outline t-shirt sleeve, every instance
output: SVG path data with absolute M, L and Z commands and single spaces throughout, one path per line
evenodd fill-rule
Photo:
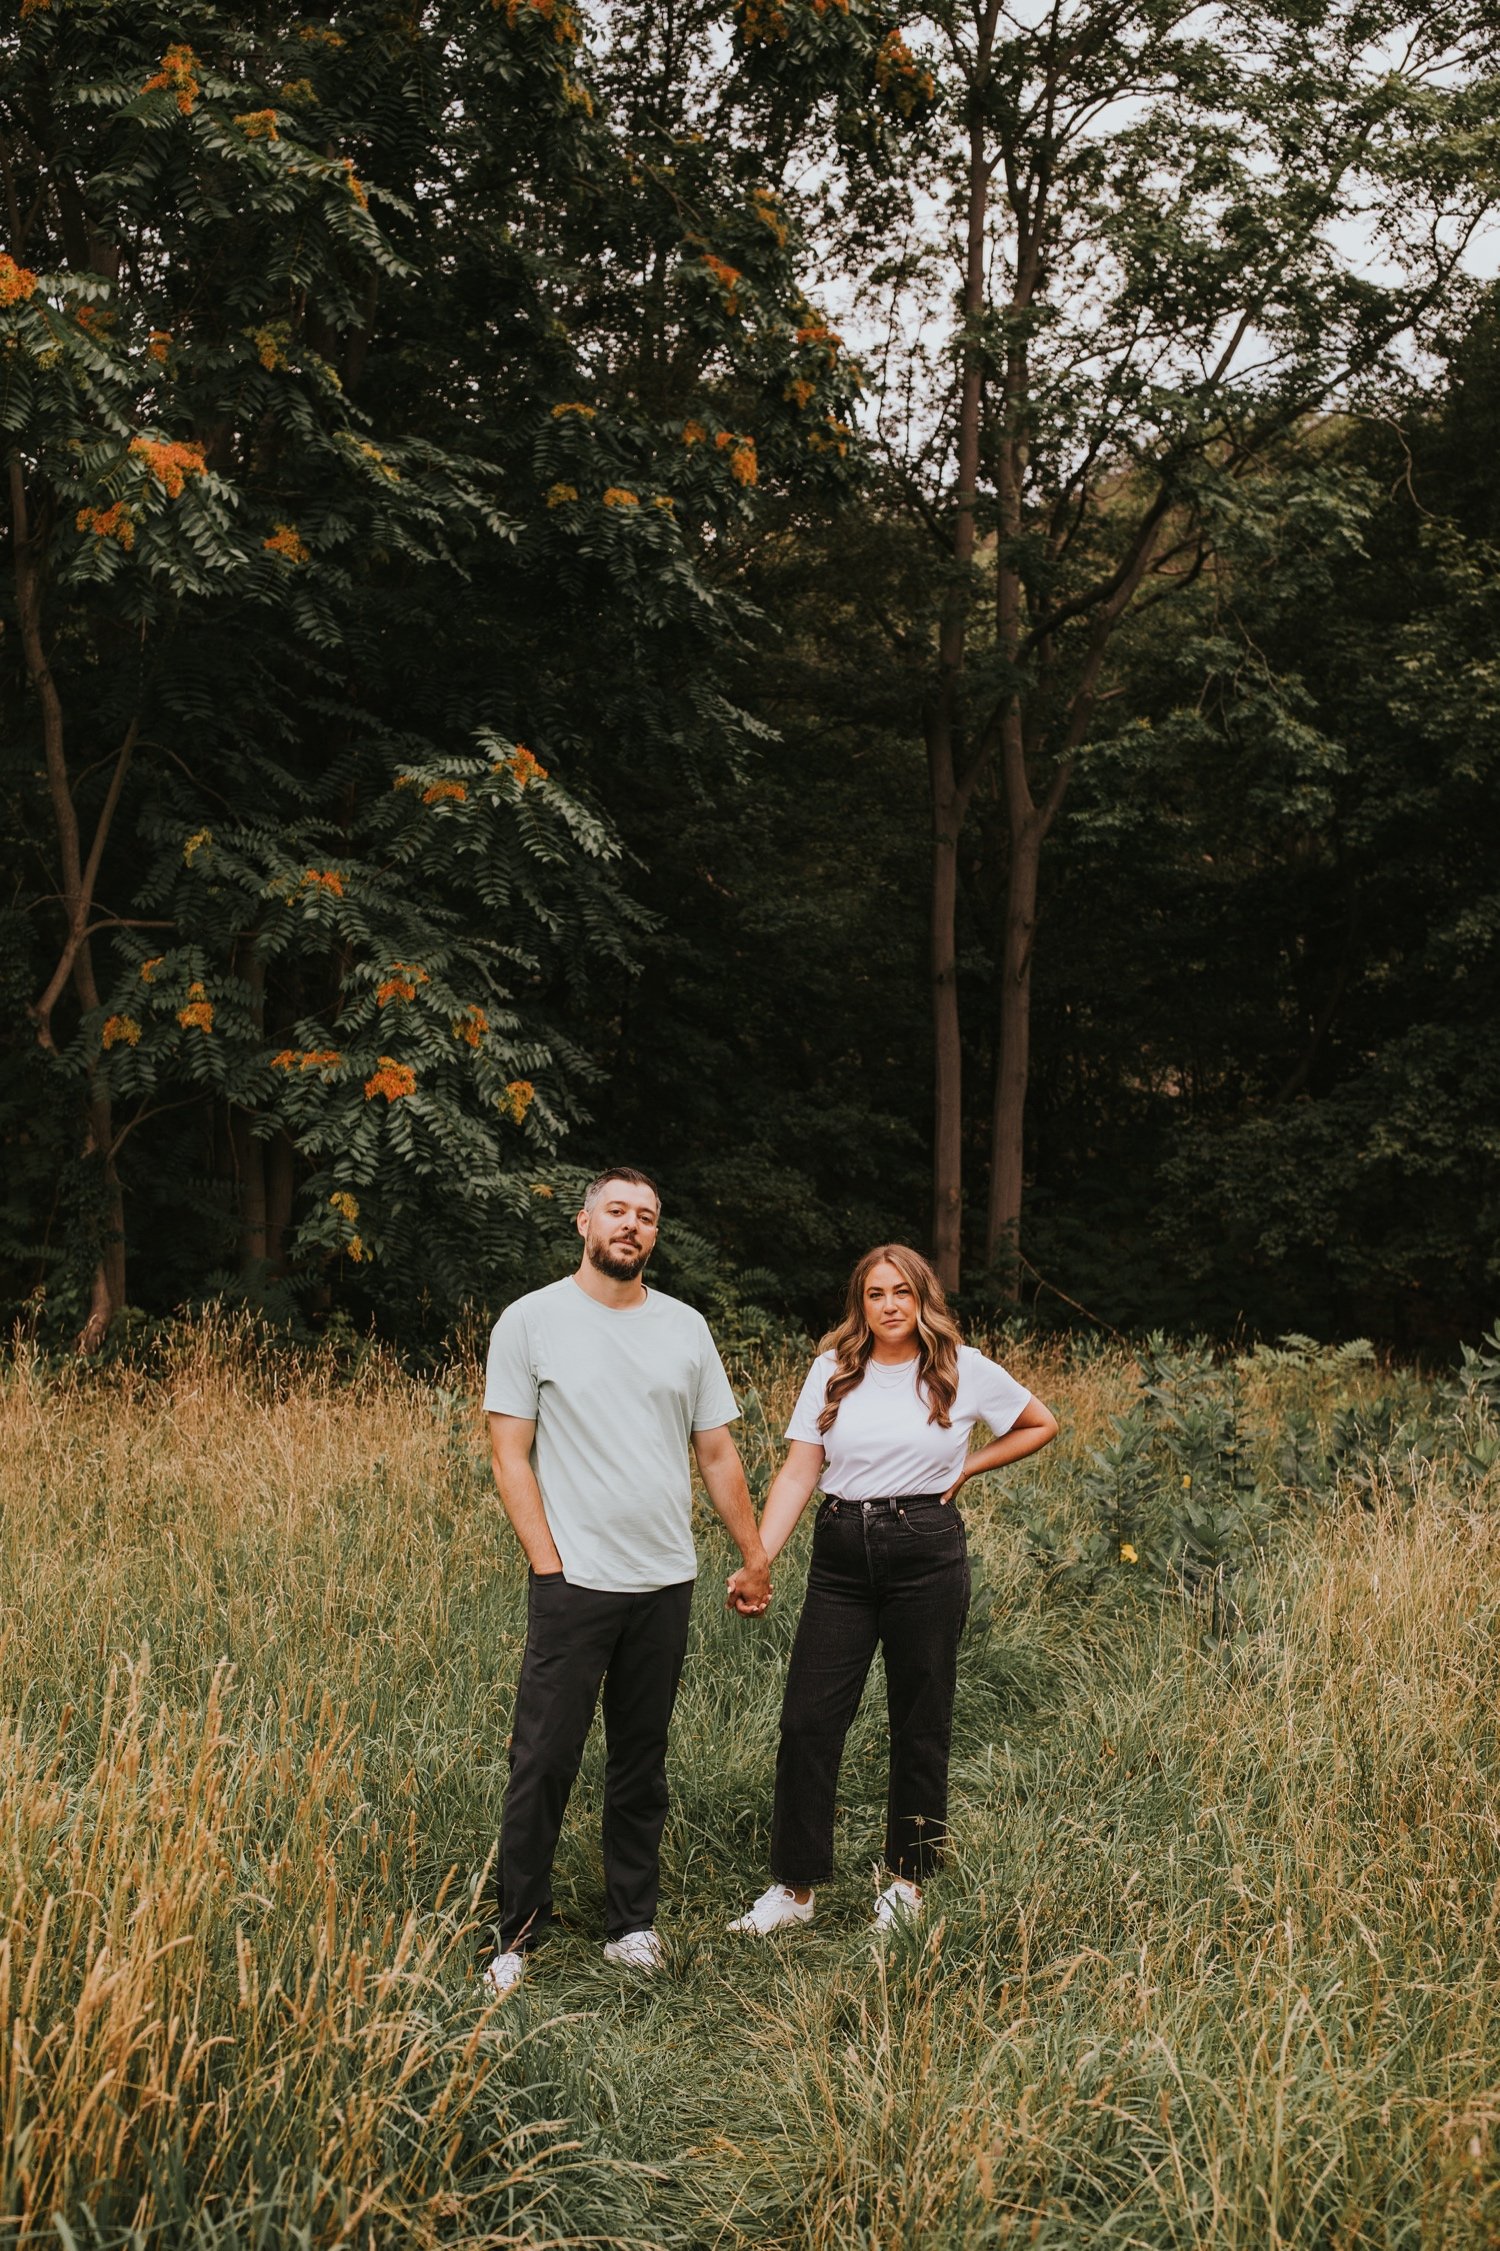
M 484 1403 L 485 1411 L 535 1421 L 538 1407 L 538 1387 L 526 1320 L 518 1303 L 507 1308 L 492 1330 L 488 1355 Z
M 997 1439 L 1008 1432 L 1032 1397 L 1031 1393 L 1013 1378 L 1003 1366 L 971 1348 L 966 1348 L 964 1374 L 967 1396 L 965 1405 L 972 1403 L 978 1419 L 983 1419 Z
M 739 1410 L 726 1372 L 706 1324 L 704 1324 L 692 1424 L 693 1433 L 723 1426 L 739 1418 Z
M 816 1426 L 824 1407 L 827 1383 L 832 1369 L 828 1356 L 820 1355 L 815 1360 L 804 1382 L 785 1433 L 787 1440 L 824 1445 L 824 1435 Z

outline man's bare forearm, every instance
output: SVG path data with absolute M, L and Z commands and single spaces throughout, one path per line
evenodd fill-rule
M 533 1570 L 540 1574 L 560 1572 L 563 1566 L 547 1520 L 541 1494 L 529 1457 L 529 1444 L 524 1453 L 514 1441 L 506 1442 L 492 1436 L 492 1470 L 503 1508 Z
M 747 1565 L 765 1562 L 765 1553 L 742 1465 L 736 1457 L 732 1462 L 717 1462 L 700 1468 L 711 1506 L 738 1548 Z

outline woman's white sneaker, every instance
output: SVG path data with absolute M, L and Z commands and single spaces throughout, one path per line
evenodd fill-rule
M 781 1928 L 810 1924 L 814 1917 L 814 1897 L 798 1902 L 791 1887 L 775 1883 L 757 1899 L 747 1913 L 727 1925 L 730 1932 L 765 1936 Z
M 921 1892 L 909 1882 L 898 1877 L 894 1879 L 879 1896 L 874 1909 L 873 1924 L 877 1932 L 887 1932 L 899 1923 L 918 1919 L 923 1911 L 923 1900 Z
M 662 1943 L 653 1929 L 644 1929 L 627 1933 L 618 1939 L 607 1942 L 603 1949 L 604 1958 L 610 1962 L 652 1975 L 664 1966 L 665 1956 Z
M 494 1996 L 505 1996 L 521 1982 L 525 1972 L 525 1955 L 517 1951 L 504 1951 L 493 1955 L 484 1970 L 485 1980 Z

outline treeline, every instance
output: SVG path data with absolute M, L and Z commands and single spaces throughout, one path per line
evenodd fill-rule
M 1405 1346 L 1442 1343 L 1492 1314 L 1497 1270 L 1496 791 L 1497 310 L 1465 262 L 1489 206 L 1495 84 L 1484 11 L 1261 11 L 1205 34 L 1198 12 L 1077 0 L 1027 32 L 989 6 L 897 11 L 869 0 L 167 9 L 32 0 L 0 42 L 8 250 L 0 254 L 0 418 L 6 453 L 0 1285 L 9 1315 L 95 1346 L 123 1319 L 225 1294 L 302 1323 L 339 1311 L 417 1336 L 557 1268 L 576 1172 L 620 1153 L 661 1173 L 678 1230 L 674 1285 L 817 1322 L 854 1249 L 888 1232 L 928 1243 L 967 1303 L 1128 1327 L 1360 1329 Z

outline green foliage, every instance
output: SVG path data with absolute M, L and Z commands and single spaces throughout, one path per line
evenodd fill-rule
M 597 784 L 656 767 L 682 778 L 730 760 L 752 731 L 723 692 L 724 661 L 744 608 L 703 566 L 767 484 L 837 485 L 851 378 L 800 288 L 796 229 L 741 159 L 631 115 L 631 86 L 601 70 L 576 11 L 530 5 L 319 25 L 222 7 L 196 13 L 189 43 L 165 10 L 30 11 L 8 40 L 5 119 L 28 229 L 2 293 L 16 571 L 5 700 L 24 749 L 16 779 L 26 848 L 59 879 L 33 894 L 43 1048 L 88 1097 L 89 1141 L 112 1195 L 93 1233 L 157 1304 L 237 1268 L 240 1293 L 330 1300 L 440 1327 L 474 1293 L 514 1287 L 537 1263 L 532 1197 L 599 1069 L 568 1028 L 605 966 L 628 972 L 646 920 L 619 888 L 620 841 Z M 10 1267 L 14 1294 L 35 1286 L 48 1254 L 33 1238 Z

